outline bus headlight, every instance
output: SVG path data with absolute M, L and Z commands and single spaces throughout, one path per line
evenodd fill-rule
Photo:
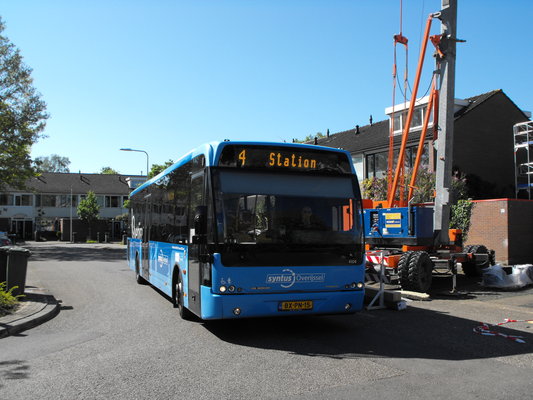
M 235 286 L 231 285 L 231 287 L 230 285 L 228 289 L 229 291 L 230 292 L 234 292 L 235 290 Z
M 219 291 L 222 293 L 225 293 L 227 289 L 226 286 L 223 285 L 219 287 Z
M 345 310 L 348 311 L 351 309 L 352 305 L 350 303 L 346 303 L 348 304 L 345 304 Z
M 362 282 L 358 282 L 357 284 L 357 288 L 360 289 L 362 289 L 364 285 L 364 283 Z
M 235 315 L 237 316 L 241 314 L 241 310 L 240 308 L 237 308 L 233 309 L 234 316 Z

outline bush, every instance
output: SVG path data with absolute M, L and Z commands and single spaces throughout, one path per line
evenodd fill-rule
M 414 204 L 434 201 L 435 173 L 431 172 L 426 169 L 420 169 L 418 172 L 414 190 L 413 191 L 413 202 Z M 387 200 L 388 183 L 386 177 L 378 178 L 373 177 L 361 181 L 361 189 L 363 198 L 378 201 Z M 396 192 L 396 200 L 399 200 L 401 191 L 403 186 L 404 194 L 404 198 L 407 198 L 411 177 L 411 173 L 409 171 L 405 177 L 405 181 L 402 187 L 400 183 Z
M 12 288 L 5 292 L 6 286 L 6 282 L 2 282 L 0 285 L 0 317 L 11 313 L 19 303 L 18 298 L 24 295 L 14 296 L 12 295 L 12 291 L 18 287 L 16 286 Z
M 466 242 L 467 237 L 470 224 L 471 213 L 473 205 L 473 202 L 469 199 L 466 200 L 462 199 L 457 201 L 457 203 L 452 205 L 450 211 L 450 229 L 461 229 L 463 233 L 463 242 Z
M 361 181 L 361 187 L 362 197 L 365 199 L 369 199 L 377 201 L 387 200 L 387 178 L 379 178 L 371 177 L 373 178 L 368 178 Z

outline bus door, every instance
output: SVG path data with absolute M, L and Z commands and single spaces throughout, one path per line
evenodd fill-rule
M 149 269 L 150 257 L 150 250 L 149 245 L 151 225 L 151 209 L 152 205 L 151 198 L 151 194 L 147 194 L 144 198 L 143 205 L 143 212 L 142 214 L 143 222 L 142 226 L 144 226 L 143 232 L 142 243 L 141 245 L 142 249 L 141 254 L 142 252 L 142 276 L 148 281 L 150 277 Z
M 201 314 L 200 287 L 201 280 L 200 275 L 201 268 L 200 255 L 206 252 L 206 237 L 205 232 L 198 231 L 199 221 L 201 219 L 201 224 L 204 225 L 203 221 L 206 217 L 204 201 L 204 171 L 194 173 L 191 177 L 191 187 L 190 196 L 189 219 L 190 235 L 189 240 L 188 283 L 188 293 L 189 309 L 199 316 Z

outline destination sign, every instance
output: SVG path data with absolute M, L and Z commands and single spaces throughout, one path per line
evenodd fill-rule
M 345 154 L 332 151 L 322 150 L 315 150 L 303 148 L 282 146 L 277 147 L 271 146 L 264 146 L 226 145 L 222 151 L 218 165 L 224 167 L 247 168 L 273 169 L 299 171 L 317 171 L 343 173 L 351 173 L 350 162 Z

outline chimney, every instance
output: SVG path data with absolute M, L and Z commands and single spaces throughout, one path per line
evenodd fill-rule
M 314 139 L 314 144 L 317 145 L 318 143 L 318 138 L 316 135 Z
M 360 133 L 359 126 L 360 125 L 356 125 L 355 134 L 359 134 Z
M 371 114 L 370 116 L 369 121 L 370 122 L 370 126 L 372 126 L 373 122 L 373 118 Z
M 328 139 L 330 136 L 330 132 L 328 127 L 326 135 Z

